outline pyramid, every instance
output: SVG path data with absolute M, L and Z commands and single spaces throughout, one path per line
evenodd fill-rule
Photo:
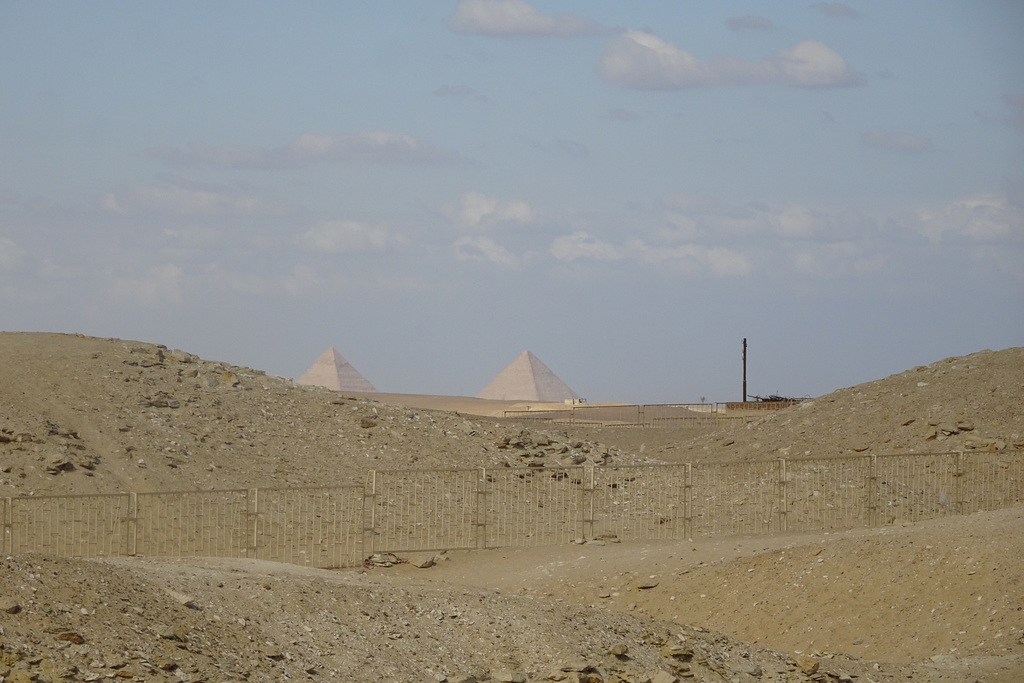
M 321 355 L 309 369 L 296 380 L 296 384 L 320 386 L 336 391 L 373 392 L 377 391 L 371 383 L 365 378 L 335 349 L 331 347 Z
M 556 402 L 580 398 L 574 392 L 531 352 L 523 351 L 518 357 L 495 377 L 476 397 L 481 399 Z

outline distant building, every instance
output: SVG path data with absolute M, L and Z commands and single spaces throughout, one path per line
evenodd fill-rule
M 296 380 L 296 384 L 318 386 L 338 391 L 363 392 L 377 392 L 373 385 L 364 377 L 335 349 L 331 347 L 321 355 L 307 371 Z
M 581 401 L 580 397 L 561 380 L 543 363 L 529 351 L 523 351 L 518 357 L 495 377 L 476 397 L 481 399 L 550 402 Z

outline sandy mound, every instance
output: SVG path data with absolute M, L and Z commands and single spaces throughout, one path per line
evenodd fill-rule
M 146 343 L 55 334 L 0 333 L 0 492 L 5 495 L 177 490 L 361 483 L 370 469 L 472 467 L 522 464 L 528 453 L 505 448 L 509 440 L 517 440 L 523 428 L 510 421 L 464 417 L 456 413 L 386 404 L 317 387 L 307 387 L 248 368 L 203 360 L 186 352 Z M 534 436 L 546 435 L 553 466 L 588 458 L 602 462 L 631 463 L 646 460 L 591 441 L 533 427 Z
M 525 595 L 557 596 L 577 604 L 642 614 L 675 623 L 703 625 L 757 644 L 789 652 L 842 652 L 873 660 L 911 662 L 936 657 L 982 657 L 1024 654 L 1024 599 L 1018 558 L 1024 556 L 1024 506 L 1007 510 L 934 520 L 914 525 L 853 530 L 829 534 L 799 534 L 725 539 L 716 541 L 627 543 L 546 549 L 507 549 L 454 554 L 434 571 L 434 580 L 474 586 L 491 586 Z M 421 575 L 405 570 L 405 577 Z
M 575 429 L 575 433 L 611 442 L 621 449 L 671 462 L 707 460 L 742 460 L 808 456 L 818 457 L 861 454 L 918 453 L 981 449 L 1024 453 L 1024 347 L 945 359 L 873 382 L 842 389 L 777 412 L 767 412 L 744 427 L 698 436 L 687 430 L 655 430 Z M 621 431 L 619 438 L 612 438 L 611 433 Z
M 11 680 L 355 680 L 478 680 L 699 681 L 1023 681 L 1022 510 L 1016 509 L 917 524 L 837 533 L 666 543 L 618 544 L 450 553 L 435 566 L 328 572 L 258 562 L 132 558 L 95 562 L 25 556 L 6 559 L 0 575 L 0 674 Z M 151 344 L 67 335 L 0 333 L 0 492 L 11 495 L 302 485 L 360 480 L 369 469 L 517 464 L 539 441 L 552 446 L 551 465 L 585 458 L 600 464 L 973 449 L 1000 450 L 1008 457 L 1024 456 L 1024 349 L 1011 349 L 950 359 L 818 398 L 727 432 L 700 434 L 677 430 L 548 427 L 485 416 L 446 411 L 441 396 L 421 405 L 388 403 L 295 385 L 289 380 Z

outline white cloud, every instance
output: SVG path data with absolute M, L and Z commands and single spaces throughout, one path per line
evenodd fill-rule
M 743 253 L 724 247 L 708 247 L 691 244 L 675 246 L 651 246 L 636 240 L 629 245 L 631 250 L 637 254 L 642 262 L 658 266 L 663 266 L 689 273 L 696 273 L 706 269 L 716 276 L 746 276 L 753 270 L 749 260 Z
M 1005 273 L 1024 282 L 1024 256 L 1020 249 L 1014 250 L 1008 250 L 999 245 L 986 244 L 976 246 L 967 253 L 976 266 Z
M 904 133 L 895 133 L 876 127 L 862 135 L 862 142 L 867 146 L 885 150 L 901 152 L 925 152 L 934 150 L 931 141 L 926 138 Z
M 25 253 L 13 240 L 4 237 L 0 237 L 0 270 L 12 270 L 19 266 Z
M 462 261 L 490 262 L 506 267 L 511 267 L 517 265 L 517 258 L 504 247 L 488 237 L 480 236 L 465 236 L 456 241 L 453 246 L 455 258 Z
M 320 221 L 302 235 L 301 242 L 308 248 L 322 253 L 337 254 L 357 253 L 371 251 L 382 251 L 391 245 L 405 242 L 404 238 L 384 228 L 371 226 L 357 221 L 344 220 Z
M 116 276 L 111 279 L 108 285 L 108 293 L 115 304 L 122 305 L 139 305 L 147 307 L 180 303 L 182 295 L 185 272 L 176 264 L 164 264 L 150 268 L 142 277 L 130 277 Z
M 829 216 L 802 204 L 794 202 L 779 207 L 758 203 L 736 206 L 724 206 L 706 198 L 691 196 L 677 196 L 664 199 L 666 207 L 662 217 L 670 227 L 663 232 L 668 239 L 693 239 L 699 236 L 718 238 L 751 238 L 766 234 L 772 234 L 791 239 L 802 239 L 824 234 L 833 227 L 833 221 Z
M 863 82 L 862 77 L 850 69 L 844 58 L 823 43 L 809 39 L 759 60 L 743 60 L 732 58 L 716 58 L 705 61 L 648 32 L 632 30 L 609 42 L 601 59 L 599 70 L 603 79 L 626 88 L 641 89 L 675 89 L 701 87 L 776 84 L 796 87 L 819 88 L 855 85 Z
M 416 164 L 448 163 L 456 160 L 455 156 L 410 135 L 381 131 L 368 131 L 353 135 L 319 136 L 311 134 L 299 135 L 287 148 L 287 157 L 296 162 L 353 162 L 376 163 Z
M 993 241 L 1014 237 L 1019 240 L 1024 239 L 1024 212 L 1020 207 L 1010 203 L 1005 197 L 993 194 L 982 194 L 951 202 L 940 209 L 924 208 L 917 211 L 916 215 L 918 231 L 933 241 L 938 241 L 951 236 L 979 242 Z
M 588 259 L 600 261 L 612 261 L 621 258 L 620 250 L 609 243 L 598 241 L 591 235 L 581 230 L 568 235 L 559 237 L 554 240 L 551 247 L 551 253 L 557 259 L 563 261 L 573 261 L 579 259 Z
M 318 278 L 314 270 L 307 266 L 299 264 L 293 267 L 291 271 L 281 279 L 281 283 L 284 290 L 289 294 L 296 297 L 302 296 L 315 291 L 318 283 Z
M 98 206 L 105 211 L 118 214 L 130 214 L 142 210 L 152 210 L 184 215 L 241 215 L 246 216 L 269 215 L 280 215 L 288 211 L 282 204 L 266 201 L 257 196 L 236 193 L 215 187 L 191 186 L 170 181 L 160 185 L 140 186 L 116 193 L 109 193 L 100 198 Z
M 742 31 L 746 30 L 763 31 L 775 31 L 776 28 L 772 21 L 760 15 L 747 15 L 727 19 L 725 23 L 728 28 L 733 31 Z
M 884 256 L 879 254 L 870 255 L 865 249 L 850 242 L 843 241 L 829 244 L 806 244 L 794 251 L 791 257 L 793 265 L 799 272 L 815 277 L 833 277 L 853 272 L 865 274 L 881 267 L 885 262 Z
M 216 146 L 199 142 L 191 144 L 184 150 L 168 147 L 157 147 L 147 150 L 150 155 L 161 160 L 168 166 L 191 168 L 223 168 L 272 170 L 302 166 L 312 163 L 429 164 L 448 164 L 463 161 L 461 157 L 410 135 L 385 131 L 364 131 L 359 133 L 336 135 L 318 135 L 307 133 L 299 135 L 286 145 L 271 149 L 249 148 L 222 145 Z
M 461 33 L 480 34 L 498 37 L 519 36 L 554 36 L 558 37 L 596 34 L 605 31 L 600 25 L 583 17 L 567 14 L 545 15 L 524 0 L 460 0 L 448 24 L 455 31 Z
M 829 87 L 855 85 L 862 83 L 862 78 L 850 69 L 843 57 L 821 42 L 813 40 L 805 40 L 791 47 L 780 50 L 766 61 L 776 69 L 777 73 L 773 78 L 773 82 L 799 87 Z
M 498 224 L 509 222 L 513 223 L 528 224 L 534 222 L 537 218 L 536 213 L 527 202 L 519 201 L 501 201 L 476 192 L 469 192 L 463 196 L 455 217 L 459 224 L 464 227 L 477 230 L 481 230 L 493 227 Z
M 696 237 L 699 233 L 697 221 L 690 216 L 672 211 L 667 211 L 664 216 L 670 227 L 662 230 L 661 236 L 668 241 L 689 241 Z
M 777 212 L 771 217 L 771 221 L 779 234 L 788 237 L 808 237 L 824 224 L 825 218 L 817 214 L 807 207 L 799 204 L 791 204 Z

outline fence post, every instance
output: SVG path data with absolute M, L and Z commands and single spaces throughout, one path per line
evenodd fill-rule
M 487 548 L 487 510 L 486 497 L 488 492 L 487 487 L 487 468 L 480 468 L 476 494 L 475 521 L 476 536 L 475 543 L 475 547 L 479 549 Z
M 582 522 L 581 536 L 585 540 L 593 537 L 594 517 L 594 495 L 595 481 L 594 464 L 588 460 L 584 466 L 584 480 L 582 494 L 582 507 L 584 512 Z
M 779 464 L 779 523 L 780 531 L 784 532 L 788 531 L 788 520 L 787 475 L 787 462 L 785 458 L 780 458 L 778 462 Z
M 136 491 L 129 493 L 129 502 L 126 521 L 127 527 L 127 541 L 126 554 L 129 556 L 136 556 L 138 548 L 138 501 Z
M 684 470 L 684 534 L 687 540 L 693 542 L 693 534 L 692 503 L 693 496 L 692 473 L 692 468 L 691 463 L 685 463 Z
M 878 479 L 877 460 L 877 456 L 873 454 L 869 456 L 869 473 L 867 479 L 867 503 L 868 515 L 867 526 L 872 527 L 879 525 L 879 500 L 880 496 Z
M 965 474 L 964 467 L 964 460 L 965 456 L 963 451 L 958 451 L 955 460 L 955 469 L 954 473 L 955 487 L 954 485 L 956 499 L 954 505 L 955 515 L 964 515 L 963 485 L 963 479 Z
M 248 545 L 246 556 L 252 559 L 258 559 L 258 534 L 259 504 L 259 488 L 252 488 L 247 491 L 248 504 L 247 507 L 247 530 L 249 533 L 250 542 Z
M 363 530 L 361 541 L 363 559 L 374 554 L 375 546 L 375 526 L 376 470 L 372 470 L 368 473 L 364 491 L 362 504 Z
M 13 553 L 12 506 L 12 500 L 10 496 L 3 499 L 3 532 L 4 536 L 2 543 L 3 552 L 5 555 Z

